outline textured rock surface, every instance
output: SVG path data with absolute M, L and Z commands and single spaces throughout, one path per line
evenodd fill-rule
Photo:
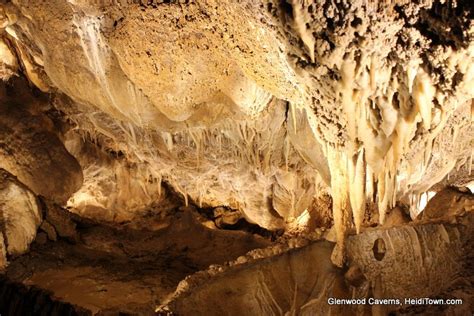
M 256 263 L 234 268 L 214 277 L 209 281 L 182 294 L 167 307 L 176 314 L 192 314 L 201 313 L 209 315 L 241 315 L 250 310 L 256 315 L 283 315 L 287 313 L 295 313 L 303 315 L 325 314 L 332 313 L 337 314 L 342 313 L 341 306 L 330 307 L 327 303 L 327 297 L 349 297 L 349 291 L 344 282 L 343 275 L 341 271 L 332 265 L 330 258 L 333 246 L 327 242 L 321 242 L 297 250 L 286 252 L 281 255 Z M 224 292 L 227 304 L 220 303 L 223 298 Z
M 328 184 L 336 185 L 334 216 L 340 243 L 353 220 L 358 231 L 363 222 L 366 197 L 376 196 L 380 222 L 397 200 L 410 201 L 416 214 L 419 196 L 450 175 L 459 182 L 469 181 L 452 170 L 469 170 L 474 137 L 470 114 L 473 86 L 472 11 L 464 1 L 446 3 L 362 2 L 341 3 L 279 2 L 266 1 L 246 2 L 126 3 L 114 4 L 104 1 L 99 5 L 86 2 L 56 0 L 52 3 L 18 0 L 4 5 L 4 36 L 16 50 L 30 81 L 42 90 L 62 92 L 70 98 L 58 97 L 55 103 L 78 128 L 76 133 L 84 138 L 91 137 L 104 149 L 123 154 L 123 164 L 133 167 L 133 173 L 121 176 L 121 163 L 112 162 L 105 168 L 82 165 L 86 172 L 110 182 L 110 169 L 119 173 L 116 184 L 108 188 L 86 181 L 80 192 L 70 202 L 71 208 L 82 214 L 95 208 L 94 214 L 110 212 L 104 218 L 121 221 L 131 218 L 124 213 L 141 211 L 159 197 L 160 184 L 163 179 L 186 198 L 207 206 L 225 205 L 241 211 L 247 219 L 267 228 L 282 228 L 309 207 L 314 196 L 325 192 Z M 150 179 L 124 185 L 121 177 Z M 94 195 L 111 193 L 120 192 L 107 202 Z M 141 204 L 129 199 L 140 194 L 138 185 L 148 198 L 140 198 Z M 450 23 L 455 31 L 452 35 L 443 25 Z M 5 64 L 12 64 L 12 58 L 5 57 Z
M 420 223 L 385 229 L 370 230 L 356 236 L 351 236 L 347 241 L 347 248 L 350 265 L 358 266 L 366 277 L 373 282 L 373 286 L 377 285 L 379 293 L 383 293 L 383 297 L 427 297 L 435 295 L 450 288 L 461 276 L 468 276 L 472 272 L 469 267 L 473 248 L 472 236 L 474 213 L 470 212 L 465 217 L 461 217 L 449 223 Z
M 345 271 L 334 266 L 330 259 L 333 246 L 325 240 L 300 244 L 298 248 L 268 257 L 236 261 L 231 266 L 215 267 L 191 276 L 181 282 L 173 298 L 158 310 L 172 311 L 178 314 L 239 315 L 250 309 L 257 315 L 283 315 L 288 314 L 309 315 L 320 314 L 369 315 L 395 312 L 411 314 L 409 305 L 402 300 L 406 297 L 425 297 L 462 298 L 465 304 L 443 311 L 447 306 L 427 307 L 430 312 L 446 315 L 450 313 L 462 314 L 472 312 L 472 291 L 469 285 L 472 279 L 472 270 L 474 214 L 471 212 L 451 223 L 421 223 L 386 229 L 374 229 L 348 237 L 347 244 L 349 268 Z M 327 300 L 332 297 L 344 299 L 401 298 L 401 305 L 376 305 L 362 304 L 351 306 L 330 305 Z M 374 241 L 383 239 L 383 246 L 374 247 Z M 219 303 L 225 298 L 226 304 Z M 253 252 L 266 252 L 262 249 Z
M 16 256 L 25 253 L 28 249 L 30 244 L 34 239 L 36 235 L 36 231 L 42 220 L 41 210 L 36 197 L 29 189 L 10 174 L 4 170 L 0 168 L 0 211 L 1 215 L 0 252 L 0 269 L 5 268 L 7 263 L 7 255 L 12 256 Z
M 416 214 L 418 196 L 448 176 L 464 183 L 468 180 L 453 169 L 469 172 L 473 143 L 473 130 L 470 115 L 473 71 L 472 26 L 469 5 L 463 2 L 437 3 L 369 3 L 359 1 L 337 5 L 328 1 L 319 3 L 299 2 L 217 2 L 126 3 L 114 4 L 105 1 L 98 5 L 86 2 L 56 0 L 47 4 L 37 1 L 13 1 L 4 5 L 4 36 L 18 53 L 30 81 L 42 90 L 62 92 L 72 99 L 58 97 L 55 103 L 78 128 L 75 132 L 84 138 L 91 137 L 104 149 L 123 154 L 124 165 L 134 165 L 131 177 L 151 180 L 139 182 L 149 199 L 126 203 L 137 191 L 137 184 L 124 184 L 119 174 L 116 184 L 107 189 L 86 181 L 79 194 L 70 201 L 71 208 L 82 214 L 95 207 L 93 214 L 112 212 L 104 218 L 122 221 L 156 199 L 163 179 L 184 196 L 201 205 L 214 206 L 224 205 L 239 210 L 251 221 L 272 229 L 286 227 L 285 222 L 299 216 L 311 203 L 314 196 L 326 191 L 325 184 L 338 183 L 334 212 L 340 242 L 352 220 L 359 230 L 364 217 L 365 199 L 375 193 L 381 220 L 397 200 L 411 201 Z M 120 172 L 121 166 L 102 168 L 82 165 L 84 170 L 110 183 L 106 169 Z M 121 192 L 107 203 L 92 193 Z M 452 35 L 443 25 L 450 23 L 455 31 Z M 5 57 L 4 64 L 14 64 L 11 57 Z M 110 205 L 121 205 L 120 212 Z
M 421 215 L 421 219 L 434 219 L 441 218 L 452 215 L 460 215 L 466 212 L 470 212 L 474 211 L 474 195 L 467 193 L 463 193 L 451 188 L 446 188 L 436 194 L 427 204 Z
M 152 315 L 155 309 L 175 288 L 180 280 L 200 269 L 205 269 L 212 264 L 223 264 L 227 261 L 231 261 L 253 249 L 268 246 L 269 242 L 261 237 L 238 231 L 220 231 L 207 229 L 197 220 L 196 213 L 188 209 L 181 211 L 177 211 L 167 217 L 167 224 L 153 225 L 153 221 L 149 219 L 135 228 L 129 225 L 115 226 L 106 226 L 89 222 L 79 222 L 76 233 L 81 237 L 74 246 L 61 237 L 55 242 L 50 241 L 43 244 L 35 243 L 31 251 L 11 263 L 6 273 L 6 277 L 9 281 L 26 285 L 26 292 L 39 288 L 49 292 L 53 301 L 72 306 L 76 312 L 83 310 L 88 315 L 130 313 L 136 315 Z M 23 307 L 12 305 L 9 315 L 19 314 Z M 13 286 L 4 285 L 6 291 Z M 28 295 L 24 294 L 23 299 L 28 299 Z
M 324 270 L 330 277 L 319 285 L 329 294 L 331 278 L 340 279 L 344 272 L 349 283 L 363 284 L 363 290 L 400 295 L 447 290 L 446 283 L 464 270 L 464 236 L 472 236 L 455 218 L 472 212 L 472 158 L 474 145 L 474 10 L 469 0 L 374 1 L 230 0 L 176 1 L 100 0 L 0 0 L 0 166 L 26 186 L 24 195 L 39 200 L 45 216 L 36 244 L 46 246 L 52 241 L 100 245 L 114 260 L 130 254 L 141 258 L 147 246 L 166 254 L 166 247 L 190 246 L 193 255 L 194 270 L 206 268 L 208 264 L 230 260 L 219 245 L 209 249 L 204 242 L 217 238 L 236 255 L 257 247 L 252 240 L 222 237 L 229 230 L 244 230 L 268 237 L 265 242 L 312 232 L 336 243 L 330 260 L 346 272 L 329 265 L 329 247 L 301 254 L 304 262 L 319 253 L 327 261 L 303 271 L 284 272 L 287 279 Z M 81 218 L 81 225 L 102 224 L 135 229 L 134 250 L 97 232 L 81 235 L 66 209 Z M 186 225 L 196 228 L 189 231 L 203 237 L 194 241 L 178 238 L 175 243 L 149 244 L 139 231 L 151 228 L 182 236 Z M 279 304 L 261 303 L 270 312 L 293 311 L 302 300 L 276 288 Z M 284 260 L 293 260 L 294 253 L 268 259 L 268 277 L 285 267 Z M 76 270 L 63 270 L 74 281 L 85 273 L 100 274 L 95 266 Z M 20 242 L 18 253 L 25 251 L 40 222 L 34 223 Z M 187 214 L 197 209 L 203 226 L 195 225 Z M 280 254 L 292 247 L 269 249 L 270 256 Z M 243 287 L 252 287 L 251 276 L 239 279 Z M 190 295 L 212 296 L 213 287 Z M 183 226 L 169 224 L 172 216 L 178 216 Z M 47 273 L 34 280 L 39 283 L 53 276 Z M 403 265 L 411 267 L 399 283 Z M 258 275 L 261 269 L 252 266 L 250 275 Z M 116 282 L 113 272 L 104 281 Z M 130 291 L 143 285 L 139 282 L 129 287 Z M 85 286 L 96 286 L 96 278 Z M 7 251 L 10 244 L 3 235 Z M 249 254 L 236 260 L 244 262 Z
M 54 200 L 60 203 L 65 203 L 74 192 L 79 189 L 82 184 L 82 170 L 74 157 L 70 155 L 61 141 L 58 129 L 53 121 L 45 114 L 49 106 L 44 100 L 35 98 L 21 80 L 12 81 L 12 87 L 5 87 L 4 82 L 0 83 L 0 167 L 10 172 L 35 193 Z

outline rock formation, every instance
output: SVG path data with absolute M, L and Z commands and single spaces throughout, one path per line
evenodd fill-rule
M 139 0 L 0 0 L 0 215 L 0 267 L 5 271 L 2 296 L 16 298 L 12 303 L 0 296 L 0 313 L 116 313 L 241 314 L 250 309 L 257 314 L 352 313 L 417 313 L 416 306 L 328 306 L 327 298 L 433 296 L 462 298 L 465 304 L 443 312 L 472 313 L 472 212 L 474 208 L 472 162 L 474 143 L 474 6 L 467 0 L 378 1 L 234 0 L 175 1 Z M 23 299 L 38 308 L 19 309 Z M 230 304 L 223 304 L 221 292 L 228 293 Z M 81 293 L 92 287 L 98 289 L 89 296 Z M 41 300 L 29 297 L 38 289 Z M 120 265 L 130 265 L 130 271 L 121 271 Z M 130 295 L 120 299 L 119 288 Z M 423 304 L 424 312 L 438 312 Z

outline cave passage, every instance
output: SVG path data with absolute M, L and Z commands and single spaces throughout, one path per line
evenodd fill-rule
M 457 315 L 474 314 L 474 194 L 474 9 L 470 0 L 371 1 L 293 0 L 101 0 L 0 0 L 0 315 Z

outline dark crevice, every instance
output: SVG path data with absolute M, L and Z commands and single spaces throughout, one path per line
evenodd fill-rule
M 293 15 L 293 9 L 292 5 L 285 0 L 281 0 L 280 3 L 280 10 L 292 20 L 294 18 Z
M 5 277 L 1 276 L 0 279 L 0 312 L 2 316 L 35 315 L 61 316 L 68 315 L 72 316 L 75 315 L 92 315 L 90 311 L 85 310 L 79 307 L 58 300 L 53 297 L 51 293 L 45 290 L 34 287 L 28 287 L 20 283 L 8 281 Z
M 284 232 L 284 229 L 274 231 L 268 230 L 259 226 L 260 225 L 250 223 L 244 218 L 240 218 L 236 223 L 232 224 L 225 225 L 220 228 L 224 230 L 241 231 L 246 232 L 251 234 L 255 234 L 270 240 L 273 241 L 277 240 Z M 217 218 L 214 213 L 215 208 L 210 207 L 204 208 L 199 208 L 195 206 L 199 214 L 203 216 L 207 219 L 216 222 Z M 228 210 L 229 213 L 238 212 L 227 207 L 220 206 L 220 208 L 224 208 Z

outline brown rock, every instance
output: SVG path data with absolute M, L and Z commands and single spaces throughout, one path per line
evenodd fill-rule
M 78 163 L 67 151 L 57 135 L 47 129 L 48 119 L 40 115 L 32 115 L 17 104 L 11 103 L 0 106 L 0 168 L 6 169 L 37 194 L 54 200 L 62 204 L 82 185 L 82 172 Z
M 349 268 L 344 275 L 345 279 L 353 286 L 358 287 L 362 285 L 366 280 L 366 279 L 359 267 L 355 266 L 350 266 Z
M 72 242 L 77 242 L 79 239 L 79 235 L 76 229 L 76 224 L 72 220 L 68 214 L 68 211 L 58 206 L 52 202 L 47 202 L 46 218 L 47 222 L 51 224 L 54 229 L 59 237 L 65 238 Z
M 453 188 L 446 188 L 436 193 L 430 200 L 427 204 L 421 215 L 422 219 L 433 219 L 459 215 L 465 212 L 469 212 L 474 210 L 474 195 L 470 193 L 461 192 Z
M 239 220 L 243 218 L 242 214 L 238 211 L 227 209 L 223 207 L 218 207 L 213 210 L 213 211 L 215 219 L 215 223 L 217 227 L 222 228 L 226 228 L 224 227 L 235 225 Z
M 44 220 L 41 225 L 40 228 L 42 230 L 47 234 L 48 239 L 52 241 L 56 241 L 57 239 L 57 234 L 55 228 L 46 220 Z
M 48 234 L 44 232 L 38 232 L 35 239 L 35 242 L 39 244 L 39 245 L 43 245 L 47 243 L 49 238 L 48 239 Z
M 400 206 L 397 206 L 391 210 L 388 214 L 386 218 L 383 226 L 386 227 L 400 226 L 410 222 L 410 218 L 406 213 Z

